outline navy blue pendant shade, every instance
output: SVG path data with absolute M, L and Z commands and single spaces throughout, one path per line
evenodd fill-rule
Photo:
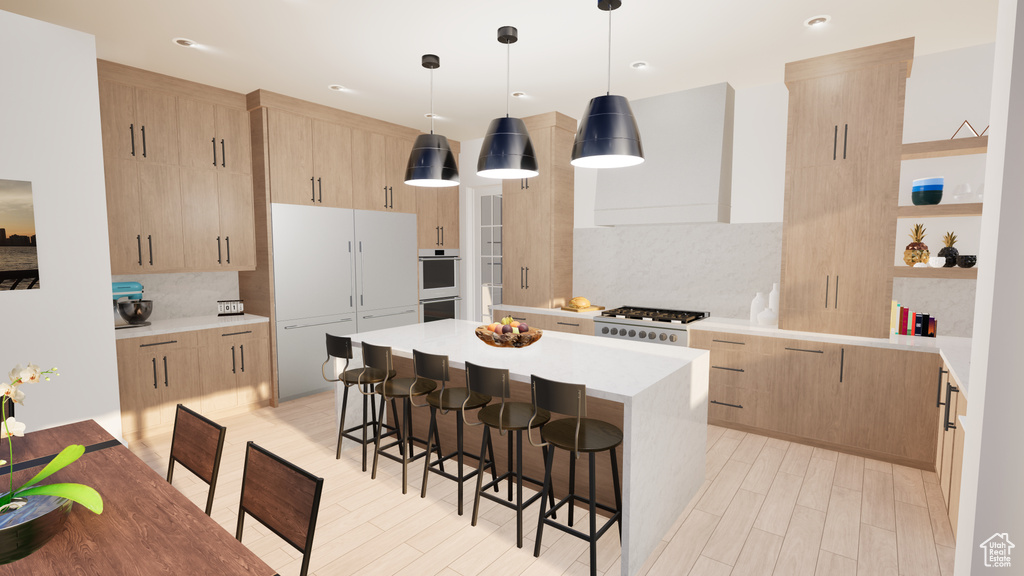
M 455 158 L 445 135 L 431 134 L 419 134 L 414 142 L 405 174 L 405 183 L 412 186 L 429 187 L 438 187 L 457 186 L 460 182 Z
M 638 127 L 627 98 L 616 95 L 604 95 L 592 99 L 585 110 L 572 148 L 571 165 L 588 168 L 612 168 L 638 165 L 644 161 L 642 143 Z
M 478 160 L 477 174 L 482 177 L 500 179 L 514 179 L 535 177 L 539 174 L 537 161 L 531 140 L 525 124 L 520 118 L 500 117 L 491 121 L 484 138 Z

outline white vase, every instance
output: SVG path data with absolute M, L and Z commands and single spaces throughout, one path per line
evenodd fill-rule
M 768 302 L 767 295 L 763 292 L 758 292 L 754 299 L 752 300 L 750 312 L 750 321 L 751 325 L 758 325 L 758 315 L 767 308 Z
M 768 308 L 772 311 L 777 315 L 779 310 L 779 302 L 780 294 L 779 283 L 773 283 L 773 287 L 769 295 Z
M 770 308 L 767 308 L 758 315 L 758 323 L 763 326 L 774 326 L 778 324 L 778 314 Z

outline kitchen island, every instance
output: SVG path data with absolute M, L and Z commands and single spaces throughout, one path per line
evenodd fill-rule
M 709 354 L 702 350 L 599 338 L 591 336 L 545 331 L 542 338 L 527 348 L 493 348 L 475 337 L 476 322 L 447 320 L 360 333 L 351 336 L 357 347 L 363 342 L 392 347 L 399 376 L 412 376 L 412 350 L 449 356 L 452 386 L 463 386 L 465 362 L 509 370 L 513 400 L 530 401 L 529 385 L 531 373 L 553 380 L 587 385 L 589 415 L 623 427 L 624 441 L 619 454 L 622 464 L 622 575 L 635 575 L 704 482 Z M 532 450 L 524 449 L 524 471 L 528 477 L 542 478 L 543 466 L 540 449 Z M 564 479 L 568 458 L 562 453 L 555 461 L 553 488 L 558 498 L 565 494 Z M 445 453 L 453 450 L 454 415 L 438 416 Z M 608 464 L 598 470 L 598 501 L 610 504 L 604 484 L 610 485 Z M 427 410 L 413 410 L 415 435 L 425 437 L 429 418 Z M 475 453 L 480 443 L 479 427 L 467 427 L 466 449 Z M 506 462 L 501 441 L 494 440 L 497 462 Z M 586 477 L 577 479 L 577 494 L 586 494 Z M 536 521 L 537 506 L 530 506 L 526 517 Z M 355 409 L 349 413 L 350 426 L 359 418 Z M 341 401 L 338 395 L 339 418 Z

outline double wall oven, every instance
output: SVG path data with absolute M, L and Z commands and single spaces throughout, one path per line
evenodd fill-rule
M 419 274 L 420 322 L 427 322 L 460 317 L 461 308 L 460 285 L 460 264 L 459 249 L 428 249 L 419 251 Z

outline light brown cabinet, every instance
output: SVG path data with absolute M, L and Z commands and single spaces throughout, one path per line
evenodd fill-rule
M 355 130 L 352 135 L 353 145 L 353 184 L 354 208 L 366 210 L 389 211 L 412 213 L 417 212 L 417 201 L 414 188 L 404 183 L 406 167 L 414 140 L 363 130 Z
M 251 175 L 222 172 L 181 169 L 182 204 L 184 228 L 184 260 L 186 268 L 201 270 L 250 270 L 256 268 Z
M 178 125 L 175 95 L 163 91 L 132 86 L 102 78 L 99 79 L 102 139 L 105 158 L 169 164 L 178 164 Z
M 459 229 L 459 187 L 431 188 L 415 187 L 414 191 L 417 205 L 417 226 L 418 248 L 422 250 L 437 249 L 458 249 L 460 240 Z
M 251 174 L 251 156 L 248 118 L 244 110 L 215 104 L 209 102 L 182 97 L 178 99 L 178 125 L 180 140 L 180 165 L 185 168 L 216 170 Z
M 202 411 L 209 414 L 233 410 L 251 405 L 267 405 L 270 395 L 269 329 L 266 324 L 257 324 L 202 331 L 198 334 L 200 349 L 199 357 L 203 381 Z
M 951 377 L 948 367 L 943 366 L 940 374 L 937 401 L 939 405 L 938 450 L 935 468 L 939 476 L 940 486 L 953 532 L 955 538 L 957 532 L 965 433 L 959 418 L 967 414 L 967 400 L 955 379 Z
M 503 181 L 503 302 L 512 305 L 551 308 L 563 305 L 572 297 L 572 246 L 574 173 L 570 161 L 570 153 L 575 131 L 575 120 L 558 113 L 548 113 L 524 119 L 532 140 L 540 174 L 526 182 L 518 180 Z
M 587 335 L 594 335 L 594 322 L 592 318 L 583 316 L 577 318 L 554 314 L 545 314 L 541 311 L 527 313 L 510 311 L 505 309 L 495 308 L 492 312 L 493 321 L 497 322 L 506 316 L 510 316 L 517 321 L 525 323 L 532 328 Z
M 913 38 L 788 64 L 785 79 L 790 91 L 783 240 L 782 287 L 780 306 L 780 327 L 785 329 L 876 337 L 887 336 L 892 288 L 892 267 L 884 264 L 891 259 L 891 239 L 895 233 L 905 85 L 913 49 Z
M 353 182 L 352 177 L 353 148 L 352 131 L 349 127 L 312 118 L 283 110 L 269 109 L 268 114 L 268 127 L 267 132 L 270 166 L 270 180 L 273 202 L 348 208 L 352 207 Z
M 108 159 L 104 165 L 107 192 L 108 234 L 110 239 L 111 267 L 112 274 L 122 274 L 178 271 L 184 267 L 184 253 L 180 180 L 178 168 L 172 165 L 136 162 L 129 160 Z
M 705 331 L 689 331 L 688 347 L 709 350 L 711 354 L 708 397 L 708 420 L 710 424 L 725 425 L 736 424 L 759 428 L 773 428 L 774 421 L 771 400 L 774 376 L 770 357 L 766 348 L 770 340 L 763 338 L 736 334 Z

